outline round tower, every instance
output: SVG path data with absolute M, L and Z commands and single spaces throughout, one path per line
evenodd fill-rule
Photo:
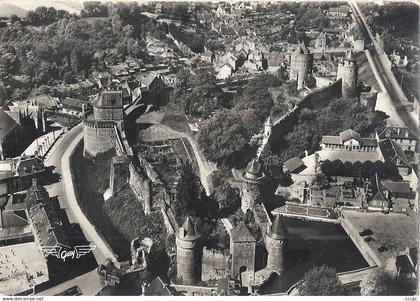
M 289 79 L 297 81 L 297 89 L 299 90 L 303 88 L 307 79 L 308 75 L 312 73 L 313 61 L 313 52 L 312 54 L 303 42 L 298 45 L 296 50 L 291 54 L 291 58 L 289 75 Z
M 245 213 L 247 210 L 252 208 L 255 202 L 259 202 L 261 197 L 261 185 L 265 175 L 262 171 L 262 165 L 258 158 L 253 158 L 248 164 L 245 172 L 243 175 L 242 180 L 243 180 L 241 192 L 241 210 Z
M 196 231 L 196 230 L 189 216 L 180 228 L 176 236 L 177 256 L 177 277 L 183 284 L 188 285 L 194 284 L 201 280 L 201 249 L 199 245 L 200 235 Z
M 267 232 L 265 239 L 266 248 L 268 252 L 267 269 L 276 271 L 280 272 L 286 270 L 285 254 L 287 246 L 287 231 L 281 218 L 280 215 L 276 215 L 273 222 L 271 226 L 268 227 Z
M 337 73 L 341 74 L 342 82 L 342 96 L 345 98 L 353 98 L 357 97 L 357 89 L 358 73 L 358 69 L 357 62 L 353 54 L 353 50 L 349 50 L 346 55 L 342 62 L 341 68 L 342 70 Z

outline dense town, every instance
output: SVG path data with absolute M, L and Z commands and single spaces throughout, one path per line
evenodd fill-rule
M 7 1 L 0 8 L 0 84 L 0 295 L 63 296 L 207 296 L 416 295 L 418 266 L 418 87 L 418 5 L 407 3 L 301 2 L 236 1 L 232 2 L 72 2 L 26 9 Z

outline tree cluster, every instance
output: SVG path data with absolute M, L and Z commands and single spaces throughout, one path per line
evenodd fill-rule
M 171 204 L 171 209 L 179 225 L 183 224 L 187 216 L 203 219 L 211 219 L 215 217 L 217 212 L 217 206 L 213 199 L 206 196 L 205 190 L 201 183 L 199 177 L 194 172 L 193 168 L 190 163 L 183 163 L 180 169 L 180 177 L 176 187 L 176 194 L 175 199 Z
M 69 17 L 69 13 L 67 11 L 63 10 L 57 10 L 53 7 L 49 7 L 41 6 L 33 10 L 28 11 L 25 18 L 27 23 L 34 26 L 48 25 L 63 18 Z
M 261 131 L 263 123 L 272 112 L 274 105 L 271 95 L 268 90 L 269 87 L 277 87 L 282 84 L 281 80 L 274 76 L 268 74 L 264 74 L 249 82 L 242 92 L 236 96 L 230 109 L 224 109 L 217 111 L 208 119 L 200 130 L 198 140 L 207 158 L 221 165 L 228 166 L 235 166 L 239 167 L 241 163 L 249 161 L 249 157 L 253 150 L 256 146 L 252 137 Z M 280 99 L 275 111 L 285 111 L 283 110 Z
M 299 292 L 301 296 L 342 296 L 348 294 L 347 290 L 343 285 L 339 279 L 334 268 L 333 268 L 324 265 L 319 267 L 317 266 L 306 272 L 303 280 L 299 288 Z
M 372 132 L 377 128 L 382 127 L 384 118 L 383 114 L 376 112 L 373 108 L 364 106 L 358 102 L 350 101 L 346 99 L 338 99 L 332 101 L 327 105 L 323 107 L 311 108 L 304 108 L 299 111 L 294 118 L 290 118 L 287 124 L 284 125 L 285 134 L 270 143 L 272 155 L 278 156 L 278 160 L 283 162 L 292 157 L 301 155 L 306 150 L 311 154 L 319 149 L 319 143 L 323 135 L 337 135 L 342 131 L 351 128 L 363 135 Z
M 381 267 L 377 269 L 372 271 L 361 283 L 361 296 L 409 296 L 415 294 L 416 284 L 412 279 L 405 278 L 404 276 L 399 276 L 394 273 L 388 271 Z
M 321 165 L 321 171 L 327 176 L 334 176 L 355 177 L 370 178 L 376 174 L 381 178 L 390 179 L 401 179 L 397 167 L 392 163 L 388 162 L 376 161 L 375 162 L 367 161 L 362 163 L 358 161 L 353 163 L 349 162 L 343 162 L 340 160 L 329 161 L 331 160 L 324 160 Z

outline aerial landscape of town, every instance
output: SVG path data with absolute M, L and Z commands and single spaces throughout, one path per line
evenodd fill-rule
M 298 1 L 200 1 L 162 2 L 156 1 L 0 0 L 0 296 L 393 296 L 417 296 L 419 208 L 418 170 L 419 150 L 419 81 L 420 75 L 419 6 L 416 2 L 376 1 Z

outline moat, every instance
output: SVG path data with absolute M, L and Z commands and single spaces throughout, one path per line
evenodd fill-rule
M 288 249 L 286 257 L 288 264 L 287 271 L 281 276 L 275 278 L 263 287 L 263 292 L 266 294 L 284 292 L 292 285 L 302 278 L 307 270 L 314 266 L 326 265 L 335 268 L 337 272 L 344 272 L 364 268 L 369 266 L 357 248 L 341 226 L 337 224 L 309 221 L 304 221 L 294 218 L 283 217 L 284 222 L 289 234 Z

